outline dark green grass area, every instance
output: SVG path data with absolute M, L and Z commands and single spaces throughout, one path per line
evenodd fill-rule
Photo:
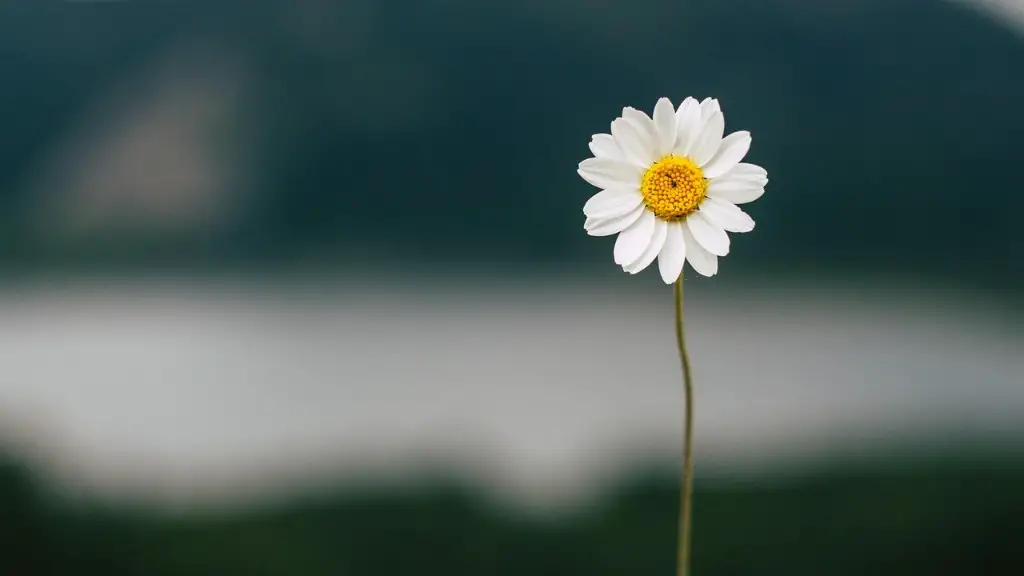
M 595 505 L 572 514 L 527 515 L 494 506 L 489 499 L 457 483 L 438 482 L 415 489 L 348 489 L 257 509 L 187 516 L 66 504 L 50 496 L 48 488 L 22 467 L 9 462 L 0 466 L 0 574 L 25 576 L 38 574 L 169 575 L 487 575 L 673 575 L 677 498 L 676 479 L 670 474 L 648 473 L 628 478 Z M 699 576 L 786 574 L 815 576 L 1015 574 L 1024 560 L 1024 459 L 945 459 L 911 464 L 887 461 L 738 483 L 698 483 L 696 503 L 695 573 Z

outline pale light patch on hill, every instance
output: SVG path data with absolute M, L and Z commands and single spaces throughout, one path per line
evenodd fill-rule
M 218 223 L 229 217 L 234 193 L 240 188 L 238 162 L 240 145 L 231 137 L 238 132 L 237 106 L 243 90 L 242 68 L 233 60 L 207 48 L 171 50 L 149 70 L 125 79 L 89 106 L 78 125 L 53 146 L 52 152 L 41 160 L 36 183 L 40 201 L 36 225 L 44 235 L 186 232 Z

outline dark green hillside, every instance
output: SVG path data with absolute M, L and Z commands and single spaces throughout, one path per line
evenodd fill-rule
M 520 576 L 524 574 L 608 576 L 673 573 L 676 488 L 671 476 L 641 475 L 629 479 L 589 511 L 533 520 L 495 507 L 477 493 L 448 481 L 412 490 L 378 489 L 344 490 L 260 509 L 205 515 L 168 516 L 149 511 L 62 505 L 42 495 L 45 485 L 9 463 L 0 469 L 0 573 L 26 575 L 101 574 L 105 576 L 370 575 Z M 1020 461 L 944 458 L 910 467 L 883 460 L 778 480 L 765 480 L 733 485 L 698 485 L 696 507 L 695 573 L 707 576 L 758 575 L 817 576 L 999 574 L 1020 562 L 1019 538 L 1024 532 L 1024 469 Z
M 590 189 L 574 175 L 591 132 L 603 130 L 623 103 L 650 108 L 658 95 L 713 94 L 722 99 L 731 128 L 749 128 L 756 135 L 751 160 L 766 165 L 772 176 L 769 196 L 749 209 L 760 223 L 754 235 L 739 239 L 731 267 L 774 274 L 801 268 L 950 278 L 991 287 L 1021 288 L 1024 270 L 1019 264 L 1024 238 L 1017 220 L 1024 209 L 1017 164 L 1024 124 L 1024 41 L 993 19 L 939 0 L 871 0 L 815 7 L 791 0 L 692 1 L 642 0 L 626 3 L 482 3 L 446 0 L 392 0 L 349 3 L 204 0 L 105 4 L 4 2 L 0 7 L 0 202 L 4 214 L 3 257 L 11 265 L 40 262 L 27 190 L 33 167 L 91 105 L 125 77 L 140 77 L 174 46 L 202 46 L 232 55 L 246 71 L 244 146 L 254 177 L 245 219 L 208 238 L 133 254 L 123 241 L 50 248 L 46 257 L 65 264 L 78 258 L 117 261 L 250 262 L 368 251 L 379 258 L 502 266 L 605 261 L 608 251 L 583 237 L 579 209 Z

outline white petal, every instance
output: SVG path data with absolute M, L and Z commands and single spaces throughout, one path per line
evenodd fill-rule
M 741 161 L 748 151 L 751 143 L 750 133 L 746 131 L 737 131 L 723 138 L 718 151 L 708 164 L 702 168 L 703 173 L 705 178 L 715 178 L 727 173 Z
M 673 151 L 674 155 L 684 157 L 688 156 L 692 147 L 694 141 L 699 134 L 702 123 L 700 106 L 694 98 L 689 97 L 681 104 L 676 113 L 677 135 Z
M 684 225 L 694 237 L 700 245 L 713 255 L 720 256 L 724 256 L 728 254 L 730 246 L 730 241 L 728 236 L 724 230 L 708 221 L 702 213 L 698 211 L 691 214 L 685 220 Z
M 631 105 L 623 109 L 623 117 L 634 122 L 646 131 L 649 127 L 652 131 L 654 127 L 654 122 L 644 111 L 635 109 Z
M 591 184 L 601 189 L 614 188 L 639 188 L 642 172 L 639 168 L 634 165 L 605 158 L 589 158 L 579 163 L 578 174 Z
M 664 245 L 658 257 L 659 269 L 663 281 L 667 284 L 672 284 L 679 278 L 685 262 L 686 246 L 683 236 L 682 225 L 678 222 L 666 222 L 667 233 Z
M 648 167 L 652 162 L 653 153 L 649 148 L 649 138 L 642 135 L 641 130 L 634 122 L 626 118 L 619 118 L 612 122 L 611 130 L 617 144 L 624 153 L 625 157 L 633 164 L 642 168 Z
M 668 98 L 660 98 L 654 108 L 653 119 L 659 142 L 658 157 L 662 156 L 672 151 L 677 137 L 677 129 L 675 109 L 671 102 Z
M 652 119 L 644 112 L 631 107 L 627 107 L 623 109 L 623 117 L 630 121 L 638 128 L 647 153 L 645 161 L 645 166 L 658 159 L 659 139 L 655 125 Z
M 641 256 L 651 242 L 657 218 L 650 210 L 645 210 L 638 220 L 619 234 L 614 247 L 614 260 L 616 264 L 623 265 L 634 261 Z
M 763 168 L 757 165 L 746 163 L 739 163 L 725 175 L 732 176 L 738 176 L 763 178 L 767 182 L 767 171 Z
M 709 182 L 719 181 L 733 183 L 742 183 L 748 186 L 764 187 L 768 182 L 768 178 L 750 174 L 742 174 L 736 175 L 732 172 L 731 172 L 717 178 L 709 179 Z
M 645 207 L 642 204 L 624 216 L 612 218 L 588 218 L 585 222 L 584 227 L 589 236 L 608 236 L 619 233 L 637 221 L 645 211 Z
M 625 161 L 625 157 L 611 134 L 593 134 L 589 147 L 594 156 L 600 158 L 604 158 L 621 161 Z
M 701 117 L 702 122 L 707 122 L 714 113 L 721 111 L 720 105 L 717 99 L 707 97 L 700 103 Z
M 695 271 L 704 276 L 709 277 L 715 275 L 718 270 L 718 260 L 716 256 L 708 252 L 698 244 L 685 225 L 682 228 L 682 234 L 686 249 L 685 257 Z
M 719 180 L 733 182 L 743 182 L 762 187 L 768 182 L 767 173 L 763 168 L 750 164 L 740 163 L 727 172 L 723 175 L 709 181 Z
M 715 198 L 729 201 L 735 204 L 744 204 L 755 200 L 765 193 L 764 187 L 760 181 L 751 179 L 737 179 L 730 175 L 709 180 L 707 192 L 708 198 Z
M 583 211 L 586 216 L 592 218 L 612 218 L 625 215 L 631 212 L 644 200 L 638 190 L 624 189 L 608 189 L 600 192 L 591 197 L 584 205 Z
M 724 117 L 720 112 L 716 112 L 703 124 L 701 131 L 692 148 L 689 155 L 695 163 L 702 167 L 716 154 L 720 146 L 724 129 Z
M 724 199 L 709 197 L 702 202 L 698 211 L 712 224 L 728 232 L 743 233 L 753 230 L 755 226 L 753 219 L 734 204 Z
M 647 268 L 655 259 L 663 248 L 667 233 L 667 223 L 663 220 L 655 218 L 655 227 L 648 245 L 641 256 L 633 262 L 623 266 L 623 270 L 631 274 L 635 274 Z

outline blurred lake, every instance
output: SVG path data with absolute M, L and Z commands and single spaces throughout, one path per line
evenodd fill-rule
M 679 368 L 673 339 L 671 290 L 652 281 L 433 280 L 241 277 L 218 281 L 163 278 L 7 284 L 0 295 L 0 428 L 10 447 L 74 495 L 189 507 L 241 503 L 315 487 L 386 479 L 416 482 L 438 467 L 450 468 L 504 497 L 547 507 L 584 500 L 627 470 L 677 457 L 682 418 Z M 726 478 L 795 470 L 836 459 L 977 442 L 1020 452 L 1024 420 L 1024 343 L 1020 310 L 979 296 L 924 289 L 757 283 L 756 290 L 693 281 L 686 292 L 687 327 L 697 386 L 697 443 L 700 476 Z

